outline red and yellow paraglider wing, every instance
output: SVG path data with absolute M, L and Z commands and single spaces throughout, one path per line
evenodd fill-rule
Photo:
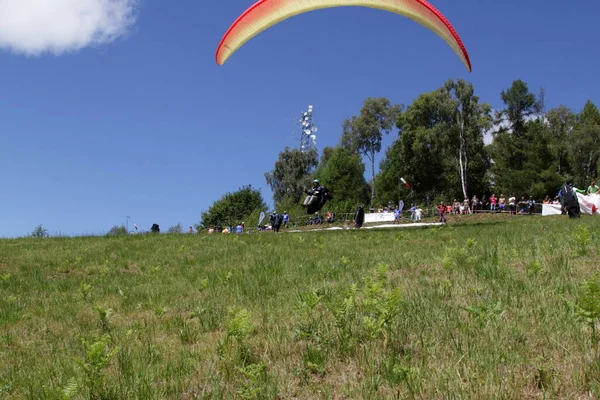
M 348 6 L 356 6 L 373 8 L 387 11 L 407 17 L 426 27 L 435 33 L 448 43 L 470 72 L 472 68 L 468 54 L 460 38 L 448 20 L 436 9 L 425 0 L 259 0 L 241 15 L 231 26 L 223 37 L 217 49 L 216 60 L 217 64 L 221 65 L 237 50 L 246 42 L 261 32 L 278 23 L 293 16 L 318 9 Z

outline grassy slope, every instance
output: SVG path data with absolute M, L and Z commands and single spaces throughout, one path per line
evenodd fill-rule
M 600 395 L 600 362 L 589 325 L 579 321 L 570 302 L 578 302 L 584 282 L 598 270 L 599 249 L 596 218 L 528 217 L 491 216 L 462 218 L 443 227 L 423 230 L 355 231 L 290 234 L 132 236 L 121 238 L 68 238 L 0 240 L 0 398 L 87 398 L 90 394 L 113 399 L 214 398 L 481 398 L 537 398 L 545 394 L 561 398 L 586 398 Z M 600 292 L 594 300 L 600 313 Z

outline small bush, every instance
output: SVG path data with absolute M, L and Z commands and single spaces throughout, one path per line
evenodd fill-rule
M 30 235 L 32 237 L 38 237 L 36 238 L 44 237 L 48 237 L 49 235 L 47 231 L 48 230 L 44 228 L 42 224 L 41 224 L 37 226 L 36 226 Z
M 117 226 L 119 225 L 116 225 L 112 227 L 108 233 L 107 236 L 118 236 L 127 235 L 128 233 L 126 227 L 123 225 Z
M 169 227 L 168 232 L 170 234 L 178 234 L 182 233 L 182 227 L 181 223 L 176 224 L 176 225 Z

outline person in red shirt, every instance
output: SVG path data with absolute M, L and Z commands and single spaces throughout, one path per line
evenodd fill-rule
M 445 215 L 446 211 L 446 207 L 443 201 L 437 207 L 439 219 L 439 222 L 446 223 L 446 219 Z
M 496 212 L 496 208 L 498 199 L 496 197 L 493 193 L 489 200 L 490 204 L 490 209 L 491 213 L 495 213 Z

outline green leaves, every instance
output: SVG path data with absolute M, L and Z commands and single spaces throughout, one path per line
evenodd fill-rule
M 310 188 L 311 174 L 318 165 L 318 153 L 314 150 L 303 152 L 298 149 L 291 149 L 286 147 L 284 151 L 280 153 L 272 171 L 265 174 L 266 181 L 273 192 L 274 203 L 278 203 L 287 200 L 293 203 L 298 203 L 304 194 L 304 188 Z
M 331 150 L 326 161 L 319 168 L 317 172 L 317 177 L 334 193 L 334 198 L 327 203 L 326 207 L 338 213 L 351 212 L 355 210 L 358 204 L 366 203 L 368 199 L 368 185 L 364 177 L 364 172 L 365 168 L 359 155 L 351 152 L 347 149 L 343 147 L 336 147 Z
M 377 187 L 380 194 L 398 200 L 402 195 L 406 200 L 407 193 L 399 184 L 398 177 L 403 176 L 412 183 L 412 189 L 418 198 L 423 198 L 428 194 L 437 194 L 455 198 L 463 197 L 470 188 L 477 193 L 485 192 L 489 186 L 486 175 L 489 164 L 489 158 L 484 147 L 483 134 L 489 128 L 491 121 L 489 104 L 479 102 L 479 98 L 474 95 L 473 85 L 463 80 L 449 80 L 439 89 L 421 95 L 402 113 L 397 116 L 396 123 L 401 132 L 399 137 L 388 150 L 381 164 L 381 171 L 377 178 Z
M 82 343 L 84 347 L 84 358 L 75 359 L 77 363 L 85 373 L 87 379 L 88 389 L 90 393 L 90 398 L 96 398 L 103 382 L 102 371 L 108 366 L 112 359 L 119 351 L 119 347 L 109 350 L 110 336 L 104 335 L 92 342 L 82 339 Z M 65 398 L 77 390 L 77 386 L 71 380 L 69 385 L 64 392 Z
M 98 313 L 101 325 L 104 331 L 108 332 L 109 330 L 110 332 L 110 322 L 114 314 L 114 311 L 110 308 L 105 308 L 101 306 L 96 306 L 95 308 Z
M 573 173 L 581 187 L 585 188 L 590 181 L 598 176 L 598 162 L 600 158 L 600 113 L 597 108 L 591 101 L 587 101 L 570 136 L 570 140 L 568 144 L 572 159 Z
M 573 237 L 575 242 L 577 246 L 578 253 L 581 255 L 585 255 L 587 253 L 589 244 L 592 238 L 589 230 L 586 226 L 578 225 L 575 229 L 573 233 Z
M 259 190 L 255 189 L 249 185 L 241 188 L 235 192 L 226 194 L 219 200 L 214 202 L 207 212 L 202 213 L 202 226 L 206 228 L 210 225 L 234 225 L 242 222 L 256 210 L 265 210 L 267 207 Z
M 128 234 L 126 226 L 122 225 L 116 225 L 112 227 L 107 234 L 107 236 L 123 236 Z
M 581 286 L 581 293 L 575 307 L 575 314 L 578 319 L 594 329 L 596 324 L 600 319 L 600 280 L 597 275 L 595 277 L 584 282 Z
M 402 106 L 396 105 L 392 105 L 387 98 L 381 97 L 379 98 L 367 98 L 364 103 L 359 115 L 345 120 L 343 124 L 343 132 L 341 140 L 341 145 L 353 152 L 367 156 L 371 163 L 372 175 L 372 191 L 371 198 L 375 198 L 374 175 L 374 162 L 375 154 L 381 151 L 381 145 L 383 137 L 383 133 L 389 133 L 393 128 L 398 114 L 402 111 Z
M 42 224 L 36 226 L 30 235 L 32 237 L 38 238 L 47 237 L 49 236 L 47 229 L 44 228 Z
M 490 303 L 492 302 L 486 302 L 471 306 L 463 307 L 464 310 L 468 312 L 471 317 L 482 327 L 488 324 L 489 322 L 498 320 L 503 315 L 505 310 L 501 306 L 500 302 Z
M 247 309 L 238 307 L 234 307 L 229 309 L 229 313 L 230 319 L 227 328 L 227 335 L 238 340 L 243 340 L 247 338 L 253 332 L 254 328 L 250 318 L 250 314 Z
M 515 80 L 510 88 L 501 92 L 501 99 L 507 107 L 498 114 L 500 118 L 504 116 L 508 119 L 513 133 L 517 136 L 523 136 L 525 132 L 525 119 L 536 112 L 537 99 L 535 95 L 529 92 L 528 86 L 524 81 L 520 80 Z
M 536 96 L 528 91 L 528 86 L 522 81 L 516 80 L 508 90 L 501 92 L 506 108 L 497 114 L 497 123 L 504 122 L 494 134 L 494 141 L 489 147 L 494 163 L 490 170 L 495 182 L 497 193 L 532 196 L 539 201 L 546 196 L 554 197 L 561 183 L 574 177 L 576 186 L 585 188 L 589 179 L 597 174 L 597 161 L 600 154 L 600 124 L 597 110 L 591 102 L 587 102 L 581 115 L 577 116 L 565 106 L 560 106 L 545 113 Z

